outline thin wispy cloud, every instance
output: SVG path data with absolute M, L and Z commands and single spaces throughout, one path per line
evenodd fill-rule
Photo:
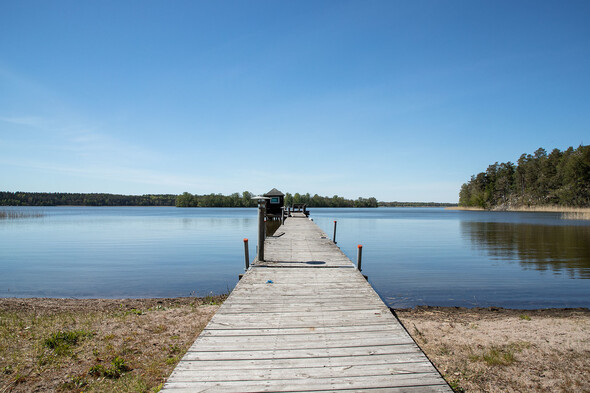
M 0 116 L 0 122 L 31 127 L 38 129 L 45 130 L 52 126 L 52 121 L 46 118 L 32 116 L 26 117 L 4 117 Z

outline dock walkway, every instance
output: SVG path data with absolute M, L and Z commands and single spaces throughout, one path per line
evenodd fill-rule
M 162 390 L 167 393 L 190 392 L 413 392 L 452 392 L 450 388 L 354 265 L 314 222 L 302 217 L 288 219 L 265 243 L 265 261 L 254 263 L 175 369 Z

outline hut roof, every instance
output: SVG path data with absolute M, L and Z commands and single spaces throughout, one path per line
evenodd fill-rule
M 268 192 L 263 195 L 268 197 L 272 196 L 286 196 L 283 193 L 275 188 L 274 188 Z

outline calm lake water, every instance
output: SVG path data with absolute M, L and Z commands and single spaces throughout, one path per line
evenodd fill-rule
M 321 209 L 311 209 L 311 217 L 331 238 L 334 220 L 338 220 L 337 243 L 354 262 L 358 243 L 363 245 L 363 272 L 380 295 L 392 307 L 408 307 L 422 304 L 452 306 L 499 306 L 516 308 L 569 307 L 590 307 L 590 222 L 562 220 L 558 213 L 468 212 L 429 208 Z M 70 297 L 81 298 L 104 297 L 173 297 L 227 292 L 235 286 L 238 274 L 243 272 L 243 238 L 250 238 L 251 260 L 255 255 L 257 209 L 145 207 L 14 207 L 2 209 L 28 213 L 42 213 L 41 217 L 0 219 L 0 297 Z

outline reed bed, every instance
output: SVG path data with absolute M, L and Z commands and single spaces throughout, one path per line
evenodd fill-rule
M 586 214 L 590 213 L 590 208 L 578 207 L 557 206 L 551 205 L 540 205 L 538 206 L 529 206 L 511 207 L 504 209 L 498 209 L 501 210 L 511 211 L 532 212 L 544 212 L 567 213 L 581 213 Z
M 570 220 L 590 220 L 590 208 L 575 207 L 553 206 L 532 206 L 526 207 L 519 207 L 506 209 L 509 211 L 530 212 L 542 212 L 557 213 L 561 213 L 561 219 Z
M 0 210 L 0 219 L 11 219 L 34 218 L 38 218 L 43 217 L 46 215 L 44 213 L 38 212 L 26 212 L 20 211 L 4 210 Z
M 471 207 L 455 206 L 451 206 L 449 207 L 445 207 L 445 210 L 465 211 L 485 211 L 486 209 L 479 207 Z
M 567 212 L 562 214 L 561 218 L 563 219 L 570 220 L 590 220 L 590 212 Z
M 562 213 L 561 219 L 570 220 L 590 220 L 590 208 L 578 207 L 571 207 L 547 205 L 542 205 L 538 206 L 530 206 L 508 207 L 498 207 L 488 210 L 487 211 L 500 211 L 523 212 L 533 212 L 556 213 Z M 471 211 L 486 211 L 484 208 L 478 207 L 447 207 L 446 210 Z

